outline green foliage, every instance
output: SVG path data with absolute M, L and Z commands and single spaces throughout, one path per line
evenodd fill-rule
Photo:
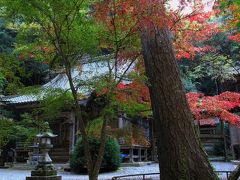
M 96 52 L 98 41 L 97 33 L 97 28 L 94 24 L 88 13 L 89 1 L 67 1 L 63 0 L 55 1 L 54 0 L 46 1 L 33 0 L 29 1 L 14 0 L 10 3 L 7 1 L 2 1 L 5 8 L 5 15 L 14 19 L 16 23 L 10 25 L 18 30 L 17 45 L 17 51 L 25 53 L 32 52 L 38 57 L 43 60 L 62 64 L 63 59 L 58 57 L 62 52 L 65 56 L 65 57 L 70 59 L 73 64 L 77 57 L 81 56 L 85 53 Z M 43 52 L 38 48 L 45 47 L 53 51 L 48 56 L 44 56 Z M 47 60 L 42 57 L 50 58 Z M 61 53 L 59 52 L 61 48 Z
M 123 103 L 119 102 L 119 110 L 120 108 L 122 112 L 126 113 L 128 117 L 135 117 L 139 115 L 144 116 L 142 117 L 147 117 L 152 115 L 152 110 L 151 112 L 150 107 L 148 101 L 147 103 L 143 102 L 130 101 L 127 103 Z
M 3 90 L 7 93 L 11 94 L 15 94 L 18 92 L 16 91 L 20 89 L 24 86 L 23 85 L 21 81 L 20 76 L 24 76 L 25 73 L 24 70 L 21 66 L 21 62 L 19 62 L 16 58 L 11 55 L 7 54 L 0 54 L 0 80 L 1 78 L 0 86 L 6 88 Z M 18 77 L 17 75 L 18 73 Z
M 14 124 L 13 120 L 5 118 L 0 118 L 0 128 L 1 126 L 0 135 L 0 149 L 2 149 L 12 138 L 14 132 L 13 128 Z
M 216 52 L 214 53 L 219 53 L 217 54 L 222 55 L 230 59 L 232 60 L 230 61 L 234 61 L 234 66 L 237 61 L 238 61 L 239 57 L 240 44 L 237 42 L 229 40 L 229 36 L 227 32 L 220 32 L 218 33 L 209 39 L 204 42 L 204 44 L 209 45 L 215 48 L 217 50 L 215 50 Z
M 235 74 L 239 74 L 238 66 L 239 62 L 239 50 L 240 46 L 239 43 L 229 40 L 228 34 L 225 32 L 219 32 L 213 36 L 209 39 L 203 42 L 196 42 L 196 45 L 200 47 L 209 46 L 215 48 L 209 52 L 203 53 L 198 54 L 192 62 L 188 59 L 184 59 L 179 62 L 181 73 L 181 77 L 185 87 L 186 91 L 190 90 L 191 91 L 200 91 L 206 93 L 204 94 L 213 95 L 218 93 L 219 84 L 223 82 L 228 80 L 233 81 L 235 80 Z
M 8 118 L 5 117 L 8 116 L 12 116 L 10 112 L 4 111 L 0 112 L 6 116 L 1 117 L 0 115 L 0 128 L 1 126 L 0 135 L 0 149 L 6 145 L 9 141 L 18 141 L 22 142 L 26 145 L 27 145 L 31 144 L 36 136 L 39 132 L 46 132 L 50 131 L 49 125 L 47 121 L 42 120 L 34 119 L 32 115 L 28 113 L 25 113 L 21 115 L 21 119 L 18 121 Z
M 100 118 L 97 118 L 93 120 L 88 122 L 86 129 L 87 129 L 87 133 L 88 135 L 98 137 L 100 133 L 102 126 L 103 122 L 103 118 L 102 117 L 98 117 Z
M 30 60 L 25 60 L 22 65 L 22 67 L 26 73 L 23 75 L 25 76 L 21 76 L 21 82 L 26 86 L 31 86 L 40 85 L 44 83 L 45 83 L 46 79 L 45 81 L 46 78 L 49 74 L 49 65 L 43 63 L 38 61 L 39 60 L 32 59 L 28 59 Z
M 181 79 L 185 90 L 185 92 L 196 92 L 197 91 L 196 86 L 192 81 L 191 79 L 184 77 L 186 78 L 183 78 Z
M 34 119 L 31 114 L 25 113 L 21 115 L 21 119 L 19 122 L 15 122 L 14 127 L 13 125 L 14 135 L 14 139 L 17 140 L 24 142 L 27 146 L 30 143 L 32 143 L 34 139 L 39 132 L 46 132 L 50 131 L 49 125 L 46 121 L 42 120 Z
M 50 89 L 47 91 L 45 91 L 44 97 L 42 101 L 41 99 L 40 106 L 41 107 L 39 110 L 47 119 L 52 120 L 50 119 L 55 119 L 61 112 L 70 110 L 73 108 L 74 104 L 72 95 L 70 92 L 59 89 Z
M 120 147 L 117 141 L 113 138 L 109 136 L 108 136 L 106 140 L 104 155 L 102 164 L 101 165 L 101 169 L 110 171 L 115 170 L 120 166 L 121 159 L 120 156 Z M 75 146 L 74 151 L 70 158 L 70 167 L 76 172 L 85 172 L 86 170 L 86 160 L 84 156 L 84 150 L 83 145 L 82 138 L 79 138 Z M 100 145 L 100 141 L 96 138 L 92 137 L 88 137 L 88 142 L 90 143 L 92 158 L 93 156 L 93 162 L 96 162 L 98 151 Z
M 6 26 L 6 22 L 5 20 L 1 18 L 0 21 L 0 53 L 11 53 L 13 49 L 15 40 L 16 33 L 12 30 L 7 28 Z
M 33 54 L 26 54 L 29 56 L 25 57 L 22 49 L 20 52 L 19 48 L 21 47 L 19 37 L 22 33 L 18 29 L 10 27 L 9 25 L 11 22 L 7 19 L 4 20 L 0 19 L 0 77 L 0 92 L 7 94 L 17 94 L 20 89 L 25 85 L 31 85 L 40 84 L 43 80 L 48 70 L 48 65 L 36 61 L 37 57 L 30 57 Z M 30 32 L 28 35 L 22 38 L 26 41 L 34 38 L 30 36 Z M 31 26 L 28 27 L 31 29 Z
M 201 58 L 201 64 L 200 64 L 194 68 L 194 72 L 193 72 L 196 76 L 198 78 L 202 78 L 207 76 L 212 78 L 213 80 L 217 80 L 222 82 L 226 80 L 234 80 L 233 67 L 233 61 L 225 56 L 221 55 L 207 54 Z
M 0 93 L 2 93 L 4 88 L 6 84 L 6 80 L 3 73 L 1 71 L 0 73 Z

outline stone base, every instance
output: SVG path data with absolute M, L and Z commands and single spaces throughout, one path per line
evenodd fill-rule
M 26 180 L 62 180 L 62 177 L 60 176 L 32 176 L 30 177 L 26 177 Z
M 62 178 L 61 176 L 57 176 L 57 172 L 54 168 L 54 170 L 33 170 L 31 171 L 31 175 L 30 177 L 26 177 L 26 180 L 61 180 Z
M 31 172 L 31 176 L 57 176 L 57 171 L 55 170 L 32 170 Z

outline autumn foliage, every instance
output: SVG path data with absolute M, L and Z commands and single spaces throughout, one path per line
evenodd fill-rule
M 178 59 L 183 58 L 192 58 L 197 53 L 204 51 L 210 47 L 196 47 L 193 42 L 196 41 L 202 41 L 207 39 L 218 31 L 218 23 L 209 21 L 215 16 L 216 10 L 214 10 L 207 12 L 204 11 L 204 6 L 201 1 L 197 1 L 193 4 L 189 3 L 186 1 L 181 1 L 178 9 L 171 8 L 167 1 L 149 1 L 143 0 L 139 1 L 131 0 L 124 0 L 118 1 L 112 0 L 108 0 L 96 4 L 96 12 L 95 17 L 98 23 L 103 24 L 106 28 L 110 35 L 117 37 L 116 42 L 121 47 L 125 39 L 138 34 L 141 29 L 149 26 L 152 24 L 159 27 L 168 26 L 172 30 L 175 49 L 176 49 L 176 56 Z M 103 39 L 103 44 L 109 48 L 113 47 L 110 43 Z M 120 54 L 126 52 L 126 45 L 125 43 Z M 192 11 L 187 13 L 186 12 L 186 5 Z M 163 13 L 162 9 L 166 9 L 167 13 Z M 133 52 L 137 54 L 137 51 Z
M 233 41 L 240 42 L 240 35 L 239 31 L 240 21 L 240 1 L 236 0 L 219 0 L 219 1 L 215 3 L 215 9 L 219 11 L 219 15 L 224 17 L 225 15 L 225 22 L 222 26 L 223 31 L 227 31 L 229 34 L 228 38 Z
M 226 91 L 219 95 L 211 96 L 206 96 L 202 93 L 190 92 L 186 94 L 187 99 L 191 110 L 194 117 L 197 120 L 205 119 L 215 117 L 219 117 L 223 120 L 228 122 L 233 125 L 240 126 L 240 117 L 232 112 L 232 111 L 237 109 L 240 105 L 240 93 Z M 136 82 L 133 82 L 127 85 L 122 83 L 118 85 L 117 92 L 117 97 L 119 101 L 126 104 L 132 101 L 136 101 L 139 103 L 147 103 L 150 107 L 150 100 L 148 88 L 145 86 Z
M 149 92 L 147 87 L 142 84 L 139 83 L 135 81 L 131 82 L 133 83 L 128 84 L 120 83 L 117 88 L 116 91 L 117 95 L 117 99 L 122 102 L 124 102 L 126 103 L 132 100 L 139 103 L 145 103 L 150 101 Z
M 232 113 L 231 111 L 236 108 L 240 106 L 240 93 L 231 92 L 227 91 L 219 95 L 213 96 L 204 96 L 204 94 L 200 93 L 191 92 L 186 94 L 190 108 L 196 120 L 205 119 L 211 117 L 219 117 L 233 125 L 240 126 L 240 117 Z

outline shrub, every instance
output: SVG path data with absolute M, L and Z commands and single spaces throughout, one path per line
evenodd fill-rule
M 120 153 L 120 147 L 117 141 L 112 137 L 108 136 L 106 140 L 104 155 L 100 171 L 113 171 L 117 169 L 120 165 L 121 160 Z M 76 145 L 75 146 L 74 151 L 71 155 L 70 160 L 70 165 L 71 169 L 75 172 L 86 172 L 87 169 L 86 164 L 86 160 L 84 156 L 84 150 L 82 138 L 80 137 L 77 141 Z M 93 159 L 93 163 L 95 163 L 97 158 L 98 152 L 100 145 L 100 140 L 94 137 L 89 137 L 88 140 L 89 143 L 91 148 L 91 152 Z

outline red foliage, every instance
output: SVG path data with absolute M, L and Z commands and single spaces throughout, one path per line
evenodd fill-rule
M 122 0 L 118 1 L 112 0 L 106 0 L 96 4 L 95 9 L 95 17 L 99 23 L 104 25 L 108 32 L 108 39 L 103 39 L 102 43 L 107 45 L 107 47 L 112 48 L 119 44 L 124 47 L 120 50 L 118 59 L 123 60 L 133 57 L 137 57 L 134 54 L 139 54 L 137 47 L 134 53 L 131 51 L 126 51 L 128 48 L 127 44 L 121 43 L 127 38 L 140 32 L 143 28 L 147 28 L 149 26 L 160 27 L 160 28 L 168 26 L 173 31 L 173 38 L 177 56 L 178 59 L 184 57 L 189 59 L 199 52 L 214 51 L 214 47 L 208 46 L 198 48 L 194 46 L 193 41 L 200 41 L 205 40 L 218 31 L 218 23 L 210 23 L 211 18 L 216 15 L 217 9 L 210 12 L 204 12 L 203 9 L 202 0 L 194 0 L 197 5 L 192 7 L 194 13 L 188 14 L 183 13 L 185 6 L 189 5 L 188 0 L 180 0 L 180 8 L 176 10 L 172 10 L 165 8 L 164 1 L 154 0 L 150 1 L 146 0 Z M 190 107 L 196 119 L 209 118 L 207 117 L 217 116 L 235 125 L 239 125 L 240 118 L 228 111 L 239 106 L 238 94 L 227 92 L 217 96 L 205 96 L 200 93 L 188 93 L 187 96 Z M 131 100 L 135 100 L 138 102 L 150 102 L 149 93 L 147 88 L 144 84 L 133 82 L 127 85 L 119 84 L 116 90 L 117 99 L 123 102 L 127 102 Z M 108 42 L 111 38 L 116 40 L 113 42 Z
M 160 27 L 167 26 L 173 31 L 174 38 L 173 38 L 177 56 L 178 59 L 183 58 L 181 57 L 189 58 L 193 57 L 197 52 L 209 50 L 208 48 L 197 48 L 192 44 L 193 40 L 205 40 L 210 36 L 217 31 L 218 23 L 209 23 L 209 20 L 215 15 L 215 11 L 207 12 L 203 12 L 203 5 L 201 0 L 195 0 L 195 5 L 190 4 L 188 0 L 181 0 L 180 3 L 179 9 L 175 10 L 167 9 L 165 6 L 165 1 L 153 0 L 152 1 L 144 0 L 137 1 L 133 0 L 122 0 L 118 1 L 112 0 L 106 0 L 96 4 L 96 10 L 95 17 L 99 23 L 103 24 L 107 28 L 110 35 L 115 36 L 122 37 L 136 35 L 142 28 L 147 27 L 152 25 Z M 185 14 L 183 8 L 187 6 L 194 11 L 190 14 Z M 112 46 L 111 44 L 107 45 L 111 48 Z
M 202 93 L 189 92 L 186 95 L 190 108 L 196 120 L 207 119 L 213 117 L 219 117 L 224 120 L 236 126 L 240 126 L 240 117 L 236 115 L 231 112 L 234 108 L 240 107 L 240 93 L 232 92 L 227 91 L 219 95 L 213 96 L 206 96 Z M 132 100 L 141 103 L 150 102 L 149 92 L 147 87 L 140 83 L 134 82 L 127 84 L 120 83 L 116 91 L 118 100 L 124 103 L 127 103 Z
M 116 91 L 117 99 L 123 103 L 126 102 L 134 101 L 139 103 L 150 102 L 150 97 L 148 88 L 142 84 L 135 81 L 131 82 L 133 83 L 127 84 L 120 83 L 117 87 Z
M 229 39 L 233 41 L 240 42 L 240 33 L 237 34 L 228 36 Z
M 232 17 L 230 18 L 226 18 L 224 24 L 222 24 L 222 30 L 231 33 L 231 35 L 229 35 L 229 39 L 233 41 L 240 42 L 240 34 L 238 28 L 239 28 L 240 20 L 240 7 L 237 1 L 228 1 L 228 3 L 226 3 L 226 0 L 218 0 L 219 3 L 215 3 L 215 7 L 216 11 L 218 8 L 218 15 L 221 15 L 227 17 Z M 224 4 L 224 10 L 221 9 L 221 4 Z
M 205 96 L 201 93 L 190 92 L 186 94 L 187 100 L 195 119 L 198 120 L 206 119 L 214 117 L 219 117 L 233 125 L 240 126 L 240 117 L 236 115 L 231 112 L 234 108 L 240 107 L 240 93 L 232 92 L 227 91 L 219 95 L 213 96 Z M 149 93 L 148 88 L 144 85 L 135 81 L 131 82 L 133 83 L 128 84 L 120 83 L 116 89 L 116 95 L 117 99 L 123 103 L 129 103 L 130 101 L 134 101 L 140 103 L 150 103 L 150 97 Z
M 204 96 L 203 94 L 199 93 L 188 93 L 186 94 L 189 104 L 191 110 L 196 120 L 204 119 L 210 117 L 220 117 L 224 120 L 234 125 L 240 126 L 240 117 L 230 112 L 233 109 L 240 106 L 240 93 L 230 92 L 227 91 L 219 95 L 213 96 Z

